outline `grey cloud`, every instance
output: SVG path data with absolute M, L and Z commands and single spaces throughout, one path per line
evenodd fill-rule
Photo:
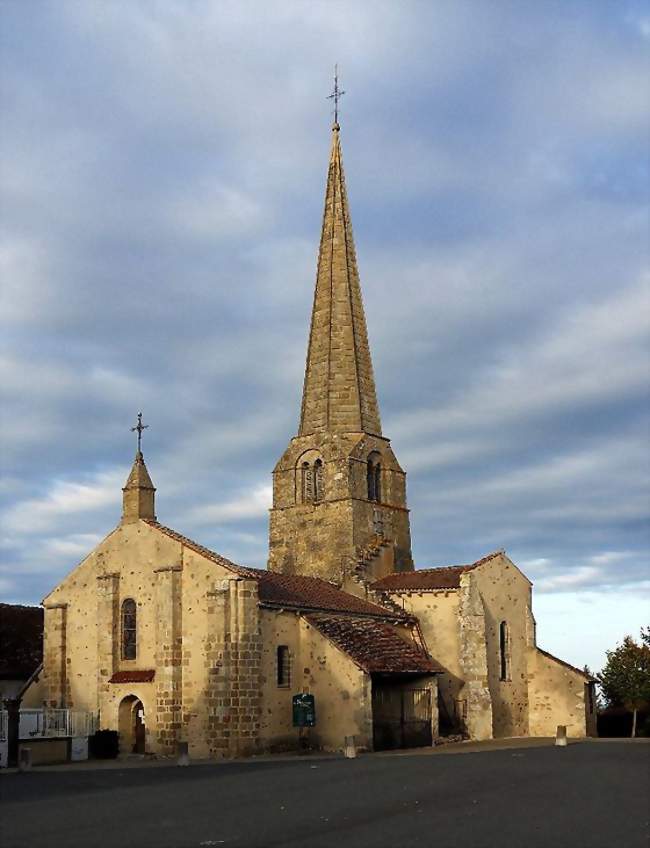
M 416 560 L 421 566 L 469 561 L 504 545 L 546 592 L 605 591 L 611 586 L 644 588 L 647 575 L 647 281 L 646 59 L 642 20 L 615 7 L 528 4 L 513 10 L 477 2 L 417 3 L 132 4 L 44 3 L 39 17 L 17 3 L 4 8 L 0 83 L 3 108 L 0 260 L 2 272 L 3 514 L 0 592 L 8 599 L 37 601 L 118 520 L 120 492 L 133 449 L 129 427 L 141 407 L 150 425 L 144 450 L 158 493 L 158 516 L 236 560 L 263 566 L 266 552 L 265 503 L 273 465 L 296 428 L 317 252 L 328 144 L 330 65 L 338 58 L 343 74 L 343 148 L 384 428 L 407 470 Z

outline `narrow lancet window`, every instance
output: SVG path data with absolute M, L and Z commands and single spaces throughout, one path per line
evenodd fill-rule
M 510 649 L 509 640 L 508 626 L 506 621 L 501 621 L 499 629 L 499 648 L 500 670 L 500 680 L 505 681 L 510 680 L 510 658 L 509 653 Z
M 132 660 L 136 659 L 137 651 L 137 609 L 136 602 L 132 599 L 127 599 L 123 602 L 121 612 L 122 646 L 121 655 L 123 660 Z
M 312 468 L 309 462 L 302 462 L 302 499 L 303 503 L 307 503 L 312 502 L 314 498 L 313 473 Z
M 289 687 L 290 683 L 290 656 L 288 646 L 284 645 L 280 645 L 277 649 L 277 687 Z
M 314 500 L 318 502 L 322 500 L 323 496 L 323 463 L 321 459 L 316 459 L 314 465 Z

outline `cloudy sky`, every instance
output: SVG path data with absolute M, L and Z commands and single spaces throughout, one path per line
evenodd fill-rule
M 648 6 L 638 2 L 463 0 L 295 2 L 1 0 L 0 5 L 1 352 L 2 442 L 0 600 L 35 603 L 115 525 L 135 445 L 129 429 L 141 409 L 149 426 L 143 449 L 156 487 L 158 519 L 243 564 L 265 566 L 271 468 L 296 430 L 330 138 L 332 65 L 339 62 L 342 86 L 342 144 L 384 429 L 407 472 L 416 564 L 421 567 L 470 562 L 500 547 L 534 580 L 539 643 L 575 663 L 601 667 L 604 649 L 648 622 L 648 390 L 650 293 L 648 274 Z

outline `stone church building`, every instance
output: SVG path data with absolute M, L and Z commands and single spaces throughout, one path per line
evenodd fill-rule
M 459 732 L 472 739 L 552 734 L 563 723 L 573 737 L 596 732 L 592 679 L 536 646 L 531 583 L 502 550 L 467 565 L 414 569 L 404 473 L 382 428 L 374 381 L 341 156 L 339 125 L 334 123 L 299 428 L 274 468 L 268 570 L 241 567 L 156 520 L 155 489 L 139 449 L 123 492 L 123 512 L 118 526 L 45 598 L 44 677 L 47 706 L 85 709 L 99 714 L 100 727 L 119 730 L 122 751 L 173 755 L 182 741 L 196 758 L 244 755 L 305 745 L 328 750 L 341 749 L 348 735 L 364 750 L 432 744 L 440 734 Z M 308 706 L 307 726 L 300 726 L 300 698 Z

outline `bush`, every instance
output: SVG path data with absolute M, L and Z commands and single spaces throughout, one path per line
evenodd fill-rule
M 89 738 L 89 752 L 92 757 L 99 759 L 112 759 L 117 758 L 119 751 L 119 733 L 114 730 L 98 730 L 94 735 Z
M 598 736 L 612 738 L 630 737 L 633 721 L 633 713 L 622 707 L 612 707 L 598 712 L 597 723 Z M 640 710 L 638 716 L 638 721 L 637 736 L 650 734 L 650 713 L 646 710 Z

